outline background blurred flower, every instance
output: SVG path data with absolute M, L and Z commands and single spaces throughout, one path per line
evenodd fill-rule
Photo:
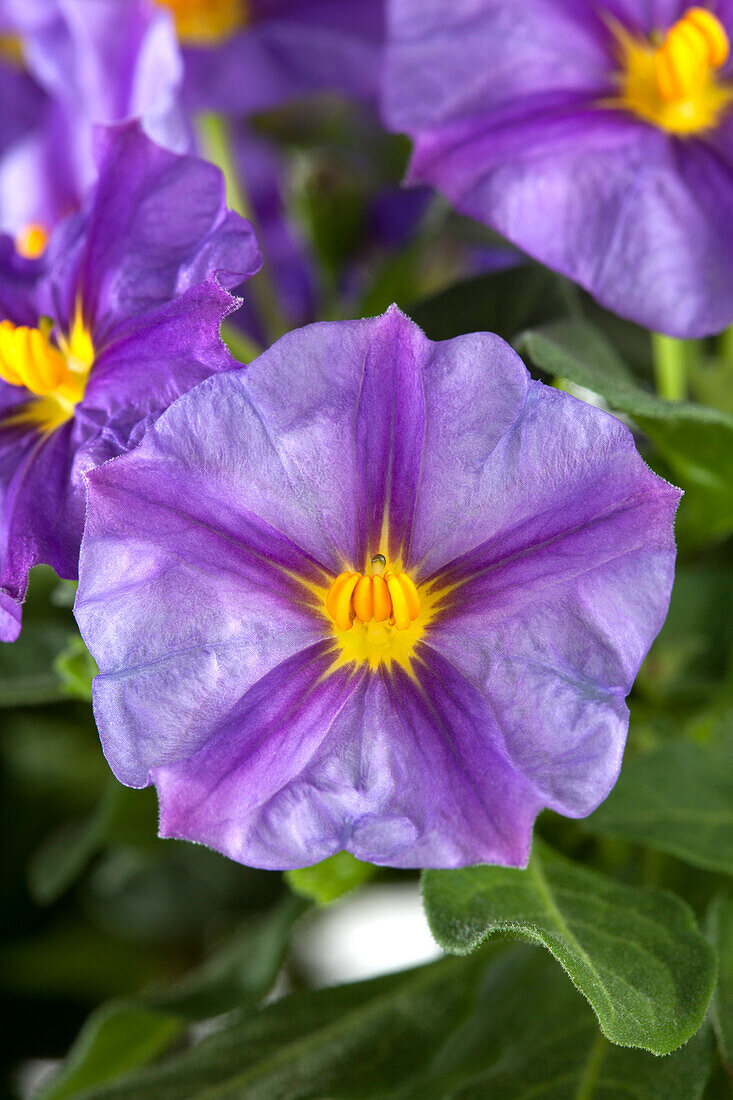
M 29 226 L 40 226 L 47 236 L 61 218 L 80 207 L 97 174 L 92 135 L 95 126 L 140 117 L 147 133 L 160 144 L 177 152 L 189 151 L 193 141 L 178 97 L 184 70 L 176 37 L 167 12 L 149 0 L 46 0 L 42 3 L 20 3 L 15 0 L 0 0 L 0 29 L 14 36 L 17 47 L 16 64 L 26 67 L 25 81 L 35 83 L 35 113 L 26 120 L 25 133 L 7 147 L 0 161 L 0 227 L 22 239 Z
M 673 518 L 680 494 L 645 466 L 626 427 L 613 417 L 530 379 L 520 359 L 499 337 L 477 333 L 434 345 L 396 307 L 377 319 L 314 325 L 287 335 L 247 369 L 207 380 L 161 416 L 135 451 L 89 475 L 89 505 L 75 615 L 101 671 L 94 688 L 95 711 L 107 758 L 122 783 L 159 788 L 162 833 L 205 843 L 244 863 L 271 868 L 303 866 L 346 848 L 360 859 L 393 866 L 454 866 L 479 862 L 525 864 L 534 817 L 543 805 L 569 816 L 585 816 L 609 793 L 619 771 L 628 719 L 624 698 L 666 613 L 674 567 Z
M 338 91 L 352 98 L 376 100 L 382 73 L 385 11 L 385 0 L 196 0 L 162 0 L 172 11 L 184 47 L 186 100 L 192 109 L 215 110 L 225 114 L 247 116 L 315 92 Z
M 226 291 L 257 271 L 261 260 L 250 224 L 227 210 L 220 171 L 203 161 L 170 153 L 149 142 L 136 123 L 129 123 L 101 137 L 100 178 L 83 212 L 66 220 L 51 238 L 44 264 L 19 258 L 8 238 L 0 238 L 0 553 L 4 616 L 0 621 L 0 639 L 13 640 L 19 630 L 20 614 L 7 601 L 22 601 L 30 567 L 40 561 L 51 564 L 60 576 L 74 578 L 84 517 L 84 473 L 134 443 L 151 420 L 177 396 L 213 372 L 234 365 L 219 337 L 220 322 L 239 303 Z
M 385 115 L 390 125 L 413 136 L 415 144 L 409 179 L 438 187 L 463 212 L 496 228 L 524 251 L 580 283 L 609 308 L 651 328 L 679 336 L 701 336 L 721 330 L 733 321 L 733 205 L 730 194 L 733 165 L 733 74 L 726 39 L 733 31 L 733 4 L 725 0 L 687 15 L 685 0 L 609 0 L 602 4 L 567 3 L 563 0 L 438 0 L 428 5 L 411 0 L 391 0 Z
M 254 0 L 48 0 L 27 4 L 14 0 L 0 0 L 0 31 L 11 34 L 15 66 L 8 65 L 9 96 L 31 100 L 23 112 L 13 109 L 13 132 L 0 133 L 0 226 L 14 235 L 22 252 L 40 254 L 51 229 L 61 218 L 79 208 L 96 175 L 91 143 L 94 125 L 138 117 L 149 136 L 168 149 L 214 155 L 201 133 L 200 113 L 214 111 L 228 120 L 229 159 L 237 174 L 230 200 L 242 195 L 242 212 L 255 218 L 268 269 L 256 286 L 256 298 L 236 320 L 250 335 L 267 344 L 272 332 L 311 320 L 319 288 L 316 267 L 286 202 L 289 192 L 281 147 L 251 127 L 252 114 L 326 92 L 338 93 L 366 105 L 373 114 L 383 62 L 384 0 Z M 258 291 L 265 280 L 271 285 L 270 300 L 282 316 L 274 323 Z

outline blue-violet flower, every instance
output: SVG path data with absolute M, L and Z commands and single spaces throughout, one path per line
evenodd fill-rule
M 126 123 L 101 134 L 100 179 L 83 211 L 58 225 L 42 261 L 19 258 L 10 236 L 0 238 L 0 640 L 14 640 L 20 628 L 20 608 L 32 564 L 47 562 L 63 577 L 75 578 L 85 507 L 84 475 L 89 469 L 135 444 L 148 423 L 182 393 L 211 374 L 235 365 L 218 335 L 221 320 L 240 303 L 226 290 L 257 271 L 261 259 L 250 224 L 226 208 L 222 174 L 209 163 L 163 150 L 148 139 L 136 123 Z
M 699 337 L 719 331 L 733 322 L 733 74 L 729 43 L 733 30 L 733 2 L 720 0 L 694 7 L 680 0 L 430 0 L 391 0 L 385 117 L 393 128 L 409 133 L 415 142 L 409 177 L 442 190 L 460 211 L 494 227 L 530 255 L 581 284 L 605 306 L 649 328 L 681 337 Z
M 344 848 L 365 861 L 403 867 L 526 863 L 534 817 L 544 805 L 573 818 L 587 814 L 609 793 L 619 771 L 629 717 L 624 698 L 666 613 L 674 571 L 673 519 L 680 493 L 647 468 L 620 420 L 532 379 L 517 355 L 499 337 L 481 332 L 434 344 L 395 307 L 376 319 L 315 324 L 285 336 L 248 367 L 209 378 L 162 414 L 136 449 L 92 472 L 75 615 L 101 671 L 93 686 L 95 712 L 107 758 L 122 783 L 159 788 L 162 834 L 203 842 L 239 861 L 269 869 L 310 865 Z

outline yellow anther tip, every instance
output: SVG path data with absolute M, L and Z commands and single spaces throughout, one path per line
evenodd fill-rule
M 406 630 L 410 624 L 411 620 L 407 598 L 399 577 L 390 573 L 385 576 L 391 599 L 392 605 L 392 612 L 394 619 L 395 627 L 399 630 Z
M 730 52 L 730 44 L 728 35 L 724 27 L 717 17 L 709 10 L 699 7 L 692 7 L 686 12 L 682 22 L 695 27 L 702 35 L 706 41 L 708 50 L 707 54 L 710 65 L 715 68 L 722 66 L 728 59 Z
M 229 38 L 249 21 L 249 5 L 246 0 L 158 0 L 162 5 L 171 9 L 179 38 L 183 43 L 195 46 L 215 46 Z
M 373 617 L 378 622 L 385 622 L 390 618 L 392 609 L 391 604 L 391 599 L 386 581 L 382 575 L 375 575 L 372 579 L 373 611 Z
M 361 576 L 358 581 L 354 590 L 353 603 L 356 618 L 363 622 L 369 622 L 373 615 L 374 606 L 372 578 L 365 576 Z
M 353 594 L 360 577 L 358 573 L 352 573 L 342 583 L 339 588 L 334 601 L 335 614 L 334 618 L 340 630 L 350 630 L 355 616 L 352 601 Z
M 24 227 L 16 236 L 15 241 L 16 251 L 22 256 L 28 259 L 37 259 L 44 252 L 48 242 L 48 234 L 41 224 L 32 223 Z

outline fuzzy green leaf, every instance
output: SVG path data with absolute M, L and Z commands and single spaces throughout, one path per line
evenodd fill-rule
M 435 938 L 444 950 L 458 954 L 470 952 L 488 937 L 499 933 L 540 944 L 553 954 L 596 1011 L 602 1031 L 612 1042 L 665 1054 L 687 1041 L 702 1023 L 714 984 L 714 961 L 709 946 L 696 927 L 692 911 L 675 895 L 628 887 L 567 861 L 536 841 L 527 871 L 485 865 L 453 871 L 427 871 L 423 881 L 425 909 Z
M 479 952 L 468 958 L 443 960 L 423 968 L 360 983 L 287 997 L 250 1018 L 205 1039 L 189 1051 L 133 1075 L 125 1081 L 84 1094 L 86 1100 L 354 1100 L 535 1100 L 700 1100 L 710 1068 L 712 1043 L 707 1029 L 667 1059 L 610 1045 L 598 1032 L 593 1015 L 564 976 L 543 954 L 521 947 Z

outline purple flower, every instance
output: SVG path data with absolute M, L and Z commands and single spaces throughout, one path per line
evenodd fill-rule
M 0 238 L 0 622 L 0 639 L 13 640 L 20 628 L 20 608 L 31 566 L 46 561 L 63 577 L 75 577 L 84 516 L 84 473 L 134 444 L 148 425 L 173 399 L 213 373 L 234 365 L 219 336 L 220 321 L 239 303 L 226 291 L 257 271 L 260 257 L 250 224 L 226 209 L 222 174 L 206 162 L 165 152 L 146 138 L 136 123 L 129 123 L 102 134 L 99 181 L 84 211 L 63 223 L 53 235 L 43 262 L 24 260 L 16 255 L 9 237 Z
M 359 99 L 376 99 L 383 62 L 385 0 L 162 0 L 172 9 L 184 50 L 186 72 L 185 85 L 188 104 L 195 109 L 212 109 L 231 115 L 247 115 L 317 92 L 340 92 Z
M 15 236 L 18 249 L 28 256 L 41 254 L 52 226 L 80 206 L 97 173 L 91 146 L 94 126 L 139 117 L 148 136 L 175 152 L 191 152 L 194 145 L 195 113 L 203 109 L 220 111 L 233 120 L 234 152 L 258 226 L 281 305 L 293 324 L 302 324 L 313 316 L 316 278 L 302 242 L 282 206 L 282 158 L 246 126 L 246 115 L 318 91 L 339 91 L 363 99 L 376 100 L 384 36 L 384 0 L 143 0 L 0 0 L 0 28 L 18 35 L 29 71 L 23 88 L 7 87 L 7 96 L 14 108 L 21 92 L 35 95 L 21 134 L 0 123 L 0 227 Z M 247 330 L 262 338 L 261 320 L 249 309 Z M 4 71 L 0 68 L 0 97 L 5 91 Z M 19 86 L 20 70 L 12 74 Z
M 733 32 L 733 3 L 721 0 L 691 9 L 685 0 L 605 0 L 594 4 L 573 0 L 392 0 L 385 114 L 392 127 L 412 135 L 415 144 L 409 179 L 438 187 L 463 212 L 496 228 L 524 251 L 583 285 L 604 305 L 648 327 L 682 337 L 698 337 L 718 331 L 733 322 L 733 70 L 727 39 Z
M 0 58 L 0 103 L 3 109 L 0 115 L 0 156 L 10 147 L 27 136 L 40 116 L 44 101 L 44 95 L 29 76 L 16 65 L 4 62 Z
M 651 472 L 636 452 L 631 434 L 618 419 L 532 380 L 519 357 L 497 336 L 481 333 L 433 344 L 395 307 L 377 319 L 316 324 L 286 335 L 249 367 L 208 379 L 163 414 L 134 451 L 92 472 L 75 615 L 101 671 L 94 684 L 95 711 L 107 759 L 122 783 L 159 788 L 162 834 L 203 842 L 244 863 L 270 868 L 298 868 L 346 848 L 362 860 L 403 867 L 526 862 L 534 816 L 545 805 L 572 817 L 586 815 L 610 792 L 620 767 L 628 719 L 624 698 L 666 613 L 674 569 L 673 518 L 680 493 Z
M 95 126 L 140 117 L 148 134 L 160 144 L 177 152 L 191 151 L 192 138 L 179 96 L 183 77 L 183 63 L 170 17 L 163 8 L 149 0 L 0 0 L 0 27 L 19 36 L 29 76 L 35 81 L 36 109 L 19 139 L 0 153 L 0 227 L 18 236 L 21 246 L 29 229 L 38 225 L 47 235 L 62 217 L 79 208 L 96 177 L 93 137 Z

